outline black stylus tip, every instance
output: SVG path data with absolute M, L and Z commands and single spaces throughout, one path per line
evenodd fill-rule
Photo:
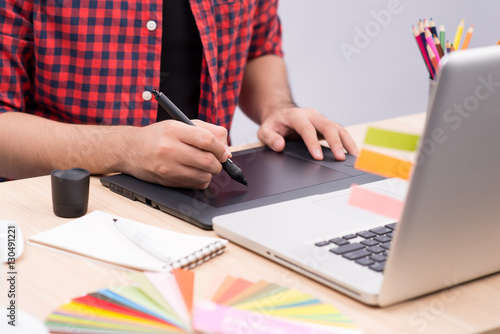
M 233 163 L 230 159 L 228 159 L 223 163 L 222 164 L 223 168 L 228 174 L 232 179 L 248 187 L 248 183 L 243 173 L 240 168 Z

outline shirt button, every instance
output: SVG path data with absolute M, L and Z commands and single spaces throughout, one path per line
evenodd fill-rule
M 142 94 L 142 96 L 143 100 L 148 101 L 150 101 L 152 98 L 152 93 L 149 91 L 144 91 Z
M 151 20 L 147 22 L 146 26 L 149 31 L 153 31 L 156 30 L 157 26 L 157 23 L 155 21 Z

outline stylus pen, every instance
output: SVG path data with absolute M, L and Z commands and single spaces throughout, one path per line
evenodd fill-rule
M 158 102 L 170 115 L 174 119 L 190 125 L 195 126 L 195 124 L 176 106 L 161 92 L 160 92 L 155 89 L 153 89 L 152 93 Z M 248 186 L 248 184 L 243 173 L 239 167 L 234 164 L 232 160 L 228 158 L 225 162 L 222 163 L 223 168 L 228 174 L 231 178 L 240 183 L 244 185 Z
M 171 259 L 170 255 L 156 242 L 145 234 L 127 223 L 117 219 L 113 219 L 114 225 L 119 231 L 140 248 L 147 252 L 156 258 L 166 263 L 170 263 Z

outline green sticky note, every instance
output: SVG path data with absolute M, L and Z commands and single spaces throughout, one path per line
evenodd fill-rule
M 416 151 L 418 146 L 418 142 L 420 137 L 419 135 L 404 133 L 381 129 L 369 127 L 365 138 L 365 144 L 408 151 Z

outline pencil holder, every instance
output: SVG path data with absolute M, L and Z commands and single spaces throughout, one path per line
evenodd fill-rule
M 88 170 L 80 168 L 75 168 L 67 170 L 60 170 L 56 169 L 51 172 L 51 183 L 52 191 L 53 211 L 57 216 L 65 218 L 74 218 L 82 216 L 87 212 L 88 205 L 90 172 Z

